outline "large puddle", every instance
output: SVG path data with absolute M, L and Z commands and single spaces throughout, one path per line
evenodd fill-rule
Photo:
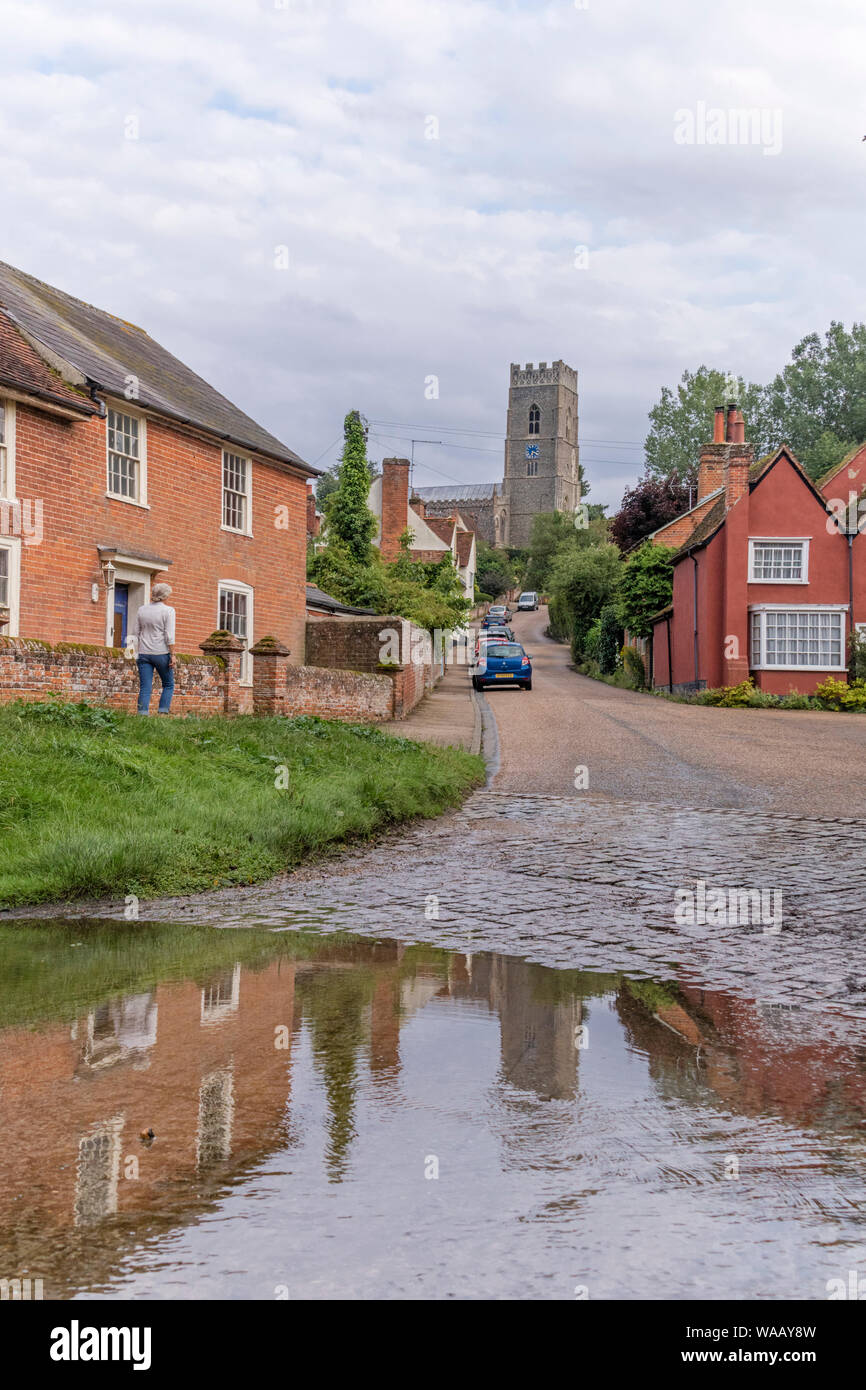
M 213 930 L 191 924 L 30 923 L 0 927 L 0 1278 L 41 1280 L 45 1297 L 214 1298 L 828 1298 L 828 1282 L 864 1269 L 866 1198 L 866 1023 L 767 1003 L 681 981 L 551 969 L 513 957 L 314 933 Z

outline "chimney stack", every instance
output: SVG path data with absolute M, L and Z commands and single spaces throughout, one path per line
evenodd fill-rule
M 315 492 L 308 488 L 306 499 L 306 528 L 308 537 L 315 537 L 319 535 L 320 529 L 320 523 L 317 513 Z
M 410 463 L 408 459 L 393 457 L 383 460 L 382 468 L 380 553 L 383 559 L 390 561 L 396 559 L 400 550 L 399 538 L 406 529 L 408 522 Z
M 700 454 L 697 501 L 701 502 L 706 497 L 724 487 L 726 511 L 742 496 L 748 486 L 748 472 L 752 462 L 752 447 L 745 442 L 745 420 L 735 401 L 714 407 L 713 442 L 703 446 Z

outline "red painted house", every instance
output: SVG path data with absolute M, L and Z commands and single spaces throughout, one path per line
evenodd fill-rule
M 751 675 L 758 687 L 775 693 L 810 692 L 829 675 L 845 680 L 851 623 L 866 617 L 866 554 L 858 536 L 849 542 L 821 490 L 807 476 L 791 451 L 784 447 L 756 462 L 744 436 L 743 417 L 734 406 L 716 408 L 714 439 L 701 452 L 697 507 L 654 534 L 660 544 L 681 543 L 674 561 L 673 604 L 654 619 L 652 645 L 653 685 L 682 690 L 737 684 Z M 826 492 L 839 470 L 821 482 Z
M 293 662 L 304 662 L 307 480 L 317 472 L 140 329 L 0 263 L 0 633 L 59 642 L 123 646 L 132 617 L 158 576 L 173 585 L 178 651 L 196 653 L 200 642 L 218 627 L 232 631 L 248 646 L 269 633 L 291 648 Z M 250 680 L 250 663 L 244 658 L 242 680 Z

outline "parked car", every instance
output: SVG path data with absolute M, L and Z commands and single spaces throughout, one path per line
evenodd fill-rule
M 477 660 L 481 651 L 489 645 L 493 645 L 508 642 L 514 640 L 513 636 L 497 630 L 492 632 L 486 631 L 480 633 L 475 646 L 475 656 Z
M 513 616 L 513 612 L 505 605 L 496 604 L 490 607 L 488 612 L 482 620 L 482 627 L 494 624 L 508 623 Z
M 489 643 L 482 652 L 472 679 L 475 689 L 480 690 L 489 685 L 515 684 L 524 689 L 532 690 L 532 672 L 531 659 L 521 644 L 515 642 Z
M 518 599 L 517 606 L 518 611 L 533 611 L 538 609 L 539 605 L 539 598 L 536 591 L 526 591 L 521 593 Z

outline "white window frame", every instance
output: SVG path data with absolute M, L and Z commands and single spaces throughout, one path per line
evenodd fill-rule
M 15 456 L 15 433 L 16 425 L 15 402 L 0 396 L 0 404 L 3 408 L 5 415 L 5 443 L 0 448 L 5 448 L 5 482 L 2 469 L 0 469 L 0 498 L 6 501 L 15 501 L 16 495 Z
M 748 583 L 766 584 L 803 585 L 808 584 L 810 537 L 749 537 Z M 802 578 L 793 579 L 757 577 L 755 573 L 755 547 L 764 545 L 783 546 L 802 546 Z
M 0 630 L 0 635 L 13 637 L 19 635 L 20 625 L 21 556 L 21 538 L 0 534 L 0 548 L 9 554 L 9 602 L 10 616 L 8 624 Z
M 252 537 L 252 480 L 253 464 L 252 457 L 234 450 L 223 448 L 221 452 L 221 487 L 220 496 L 221 518 L 221 529 L 232 534 L 242 535 Z M 243 528 L 239 528 L 227 525 L 225 521 L 225 499 L 227 490 L 225 486 L 225 469 L 227 456 L 242 460 L 246 465 L 246 475 L 245 502 L 246 524 Z
M 221 598 L 224 590 L 244 594 L 247 599 L 247 622 L 248 630 L 246 651 L 242 654 L 240 684 L 246 686 L 251 686 L 253 682 L 252 659 L 249 649 L 254 643 L 254 589 L 244 582 L 231 579 L 219 579 L 218 584 L 217 609 L 217 628 L 221 628 Z
M 107 403 L 105 422 L 106 467 L 106 498 L 145 509 L 149 509 L 147 498 L 147 425 L 146 417 L 138 411 L 130 408 L 125 400 L 122 405 Z M 136 471 L 137 483 L 137 492 L 134 498 L 111 490 L 111 477 L 109 439 L 109 420 L 112 413 L 126 416 L 137 421 L 139 428 L 139 450 L 138 467 Z
M 848 604 L 780 604 L 771 603 L 749 606 L 749 661 L 751 670 L 770 671 L 834 671 L 844 672 L 847 668 L 847 626 L 845 619 L 848 609 Z M 766 614 L 779 612 L 802 613 L 834 613 L 840 615 L 840 663 L 823 662 L 816 665 L 806 664 L 771 664 L 766 662 Z M 753 621 L 757 617 L 760 621 L 760 649 L 761 661 L 756 663 L 753 659 Z

